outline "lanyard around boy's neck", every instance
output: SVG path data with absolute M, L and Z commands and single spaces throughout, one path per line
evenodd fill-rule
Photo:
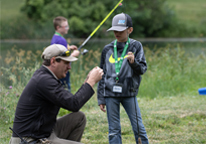
M 60 33 L 56 32 L 54 33 L 57 35 L 63 37 Z
M 128 46 L 130 42 L 129 36 L 128 39 L 126 43 L 123 51 L 119 62 L 118 62 L 117 47 L 117 40 L 115 40 L 114 45 L 114 50 L 115 64 L 116 78 L 116 82 L 120 81 L 119 80 L 118 76 L 120 69 L 122 65 L 122 63 L 124 59 L 124 57 L 126 53 Z

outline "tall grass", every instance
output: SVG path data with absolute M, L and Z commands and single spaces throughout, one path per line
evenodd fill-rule
M 148 70 L 143 76 L 138 96 L 138 100 L 142 115 L 143 121 L 145 126 L 151 143 L 206 143 L 205 139 L 206 131 L 206 116 L 205 112 L 206 110 L 205 103 L 206 97 L 198 95 L 197 91 L 199 87 L 204 87 L 205 82 L 206 68 L 204 65 L 206 58 L 204 54 L 199 55 L 195 55 L 187 53 L 178 46 L 172 49 L 169 45 L 166 47 L 154 50 L 150 50 L 149 48 L 145 48 L 145 56 L 147 60 Z M 7 144 L 12 133 L 7 127 L 12 126 L 16 105 L 20 95 L 35 70 L 41 66 L 40 62 L 35 59 L 29 59 L 29 57 L 39 57 L 41 52 L 31 53 L 27 51 L 18 51 L 13 50 L 13 54 L 12 59 L 9 53 L 7 58 L 2 61 L 8 61 L 7 66 L 1 67 L 0 76 L 1 81 L 0 90 L 0 121 L 0 143 Z M 87 125 L 82 140 L 83 143 L 108 143 L 107 134 L 108 136 L 108 128 L 106 114 L 101 112 L 97 104 L 96 93 L 81 110 L 84 111 L 87 117 Z M 72 63 L 71 77 L 72 89 L 72 93 L 75 93 L 84 81 L 89 70 L 94 66 L 99 65 L 100 53 L 97 51 L 92 51 L 84 60 L 82 56 L 77 63 Z M 135 143 L 129 119 L 121 106 L 121 118 L 123 143 Z M 61 109 L 59 115 L 61 116 L 69 112 L 68 111 Z M 94 89 L 96 90 L 96 85 Z
M 173 7 L 177 14 L 178 19 L 182 22 L 186 23 L 188 25 L 186 26 L 193 27 L 194 25 L 198 26 L 199 24 L 199 26 L 203 25 L 206 21 L 205 15 L 206 11 L 205 6 L 206 8 L 206 4 L 204 0 L 196 0 L 198 1 L 190 0 L 167 0 L 168 4 Z
M 189 95 L 193 95 L 197 94 L 197 90 L 199 87 L 203 87 L 205 83 L 204 78 L 206 75 L 206 68 L 204 65 L 206 58 L 205 54 L 203 53 L 197 56 L 190 53 L 186 53 L 178 44 L 176 48 L 172 48 L 168 45 L 167 47 L 158 49 L 154 52 L 146 48 L 146 57 L 148 65 L 148 70 L 144 76 L 143 75 L 143 80 L 140 87 L 140 91 L 139 96 L 157 97 L 158 96 L 169 96 L 185 94 Z

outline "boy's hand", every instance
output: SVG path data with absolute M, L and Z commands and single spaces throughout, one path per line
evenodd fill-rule
M 105 105 L 103 104 L 101 104 L 99 105 L 101 110 L 104 112 L 106 112 L 105 107 Z
M 72 50 L 77 50 L 77 46 L 73 45 L 72 45 L 68 47 Z
M 128 54 L 127 58 L 132 65 L 134 62 L 134 54 L 132 52 L 128 52 Z

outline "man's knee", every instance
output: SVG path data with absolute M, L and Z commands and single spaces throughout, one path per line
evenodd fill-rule
M 80 111 L 76 112 L 76 114 L 77 114 L 80 121 L 84 124 L 86 124 L 86 117 L 84 113 Z

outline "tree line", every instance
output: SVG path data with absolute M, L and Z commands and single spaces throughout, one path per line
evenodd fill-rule
M 1 39 L 50 39 L 54 33 L 53 20 L 56 16 L 63 16 L 67 18 L 69 23 L 70 28 L 69 32 L 65 37 L 76 38 L 84 38 L 88 37 L 91 33 L 100 23 L 114 7 L 120 0 L 105 0 L 103 1 L 97 0 L 33 0 L 25 0 L 23 5 L 21 8 L 22 17 L 15 17 L 6 21 L 1 21 L 1 34 L 0 32 Z M 106 30 L 111 27 L 112 19 L 116 14 L 123 12 L 129 14 L 133 20 L 133 24 L 134 30 L 130 36 L 134 38 L 163 37 L 192 37 L 206 34 L 206 29 L 203 25 L 201 28 L 197 27 L 187 27 L 185 23 L 181 23 L 177 18 L 175 11 L 167 2 L 167 0 L 124 0 L 121 5 L 116 9 L 95 34 L 95 38 L 108 38 L 113 37 L 113 32 L 107 32 Z
M 52 19 L 57 16 L 63 16 L 67 18 L 70 26 L 70 33 L 73 37 L 77 37 L 84 38 L 88 36 L 104 18 L 114 7 L 118 2 L 118 0 L 106 0 L 102 1 L 94 0 L 35 0 L 37 1 L 30 0 L 26 0 L 24 5 L 21 10 L 26 14 L 29 19 L 36 21 L 41 24 L 47 23 L 49 20 L 52 24 Z M 100 35 L 97 36 L 101 38 L 110 36 L 112 35 L 105 32 L 111 26 L 112 18 L 115 15 L 122 12 L 126 13 L 130 15 L 133 21 L 134 30 L 132 34 L 135 37 L 162 37 L 171 35 L 171 36 L 178 32 L 178 29 L 173 30 L 181 25 L 177 23 L 175 14 L 173 9 L 168 6 L 166 0 L 148 0 L 144 1 L 140 0 L 124 0 L 121 6 L 116 9 L 109 18 L 101 27 L 99 31 Z

